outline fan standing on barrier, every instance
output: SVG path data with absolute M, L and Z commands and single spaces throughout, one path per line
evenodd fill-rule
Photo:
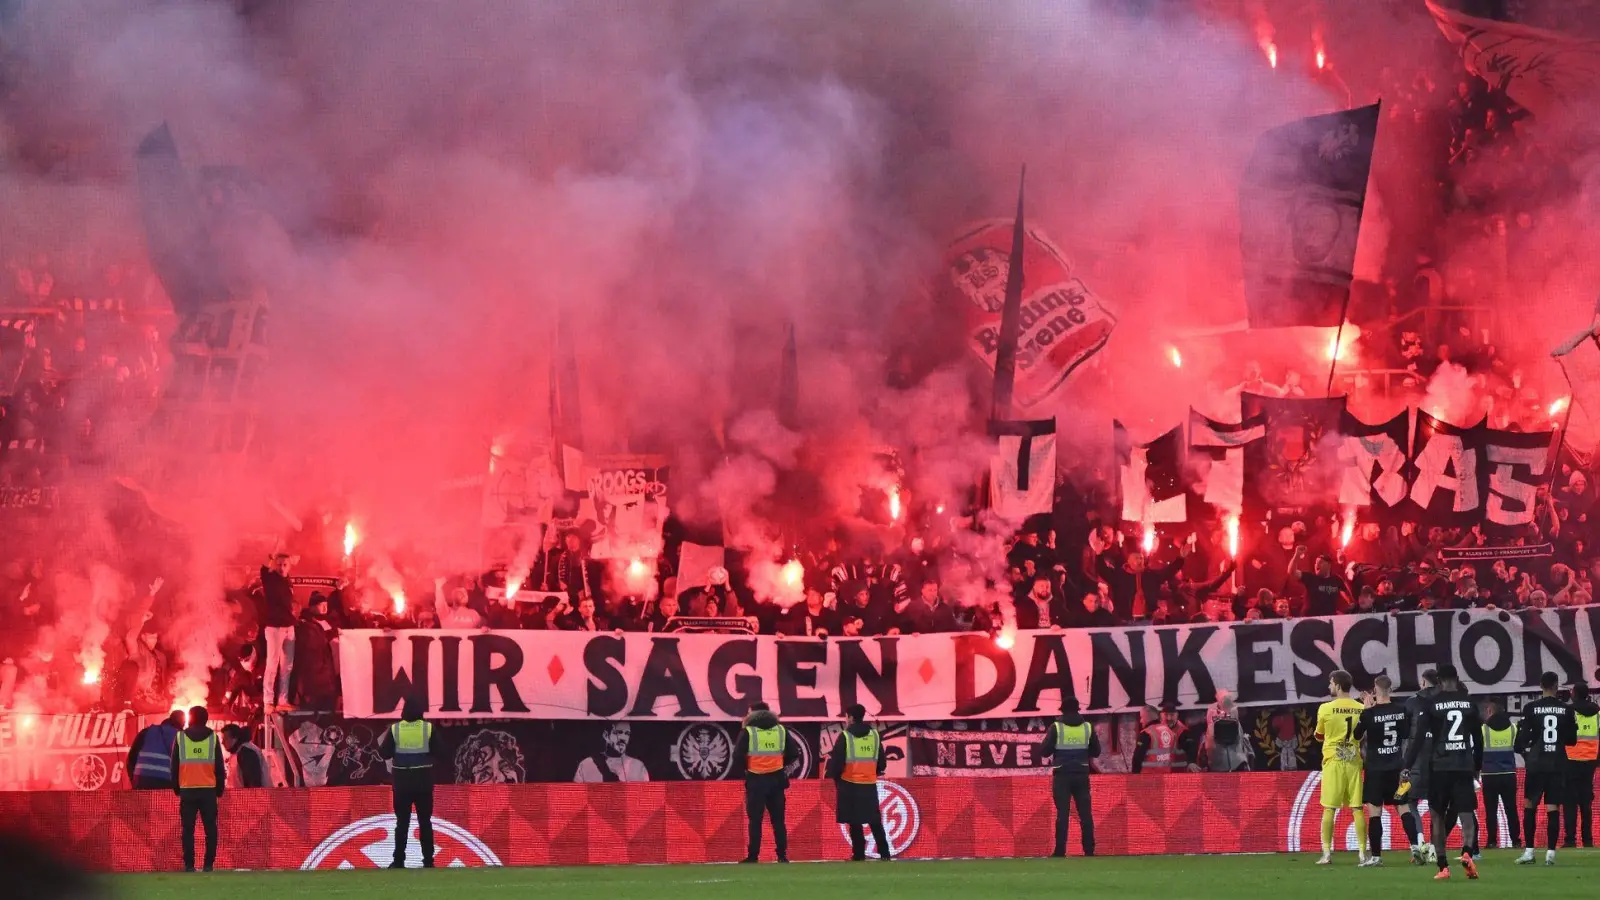
M 887 759 L 880 733 L 865 723 L 866 711 L 862 704 L 854 704 L 846 709 L 846 724 L 829 755 L 826 774 L 836 782 L 836 821 L 848 829 L 852 850 L 851 861 L 866 860 L 866 835 L 863 829 L 870 829 L 881 861 L 891 861 L 892 851 L 884 827 L 878 791 L 878 779 L 886 769 Z
M 394 857 L 388 868 L 404 869 L 412 809 L 415 809 L 418 821 L 418 834 L 423 868 L 433 868 L 435 849 L 431 814 L 433 807 L 433 762 L 443 753 L 438 734 L 431 723 L 423 719 L 425 703 L 416 696 L 405 699 L 401 721 L 390 726 L 378 745 L 380 755 L 393 761 L 393 797 L 396 822 L 394 836 Z
M 187 728 L 179 734 L 173 750 L 173 769 L 177 775 L 175 792 L 179 798 L 180 835 L 185 871 L 192 873 L 195 869 L 194 826 L 197 815 L 202 823 L 206 839 L 203 869 L 208 872 L 212 871 L 219 844 L 218 819 L 218 802 L 225 790 L 226 774 L 220 742 L 215 732 L 207 726 L 208 714 L 204 707 L 197 706 L 190 710 Z

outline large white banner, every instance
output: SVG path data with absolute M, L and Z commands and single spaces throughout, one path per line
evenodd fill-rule
M 855 639 L 509 631 L 345 631 L 339 637 L 345 714 L 354 717 L 394 717 L 407 695 L 426 693 L 429 715 L 437 719 L 481 717 L 736 720 L 758 699 L 792 721 L 836 719 L 844 707 L 860 701 L 877 719 L 913 721 L 1055 714 L 1064 693 L 1078 697 L 1086 712 L 1124 711 L 1168 702 L 1191 708 L 1209 706 L 1219 690 L 1229 690 L 1242 705 L 1304 703 L 1327 699 L 1327 674 L 1342 667 L 1364 688 L 1379 674 L 1387 674 L 1402 693 L 1415 690 L 1422 670 L 1453 662 L 1476 694 L 1536 691 L 1541 674 L 1551 669 L 1566 682 L 1594 677 L 1600 633 L 1600 606 L 1538 611 L 1451 611 L 1179 626 L 1021 632 L 1009 651 L 984 634 L 951 634 Z

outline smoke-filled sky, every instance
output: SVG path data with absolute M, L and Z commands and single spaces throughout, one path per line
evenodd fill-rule
M 12 169 L 0 182 L 9 235 L 141 248 L 131 177 L 132 148 L 154 124 L 169 122 L 188 166 L 237 165 L 260 183 L 260 200 L 280 224 L 249 242 L 251 262 L 272 292 L 271 361 L 260 431 L 276 451 L 245 483 L 294 510 L 346 493 L 399 539 L 426 544 L 437 537 L 418 499 L 443 480 L 480 473 L 496 436 L 544 430 L 555 310 L 569 317 L 580 365 L 590 448 L 666 451 L 705 471 L 715 423 L 772 405 L 784 324 L 797 325 L 804 417 L 820 441 L 924 447 L 952 441 L 976 406 L 958 354 L 908 397 L 883 387 L 884 358 L 900 336 L 949 330 L 920 298 L 943 242 L 967 220 L 1009 214 L 1020 166 L 1029 165 L 1029 219 L 1051 234 L 1122 320 L 1108 356 L 1116 391 L 1089 398 L 1064 391 L 1068 427 L 1104 431 L 1111 414 L 1165 428 L 1202 387 L 1158 365 L 1170 333 L 1242 319 L 1235 212 L 1239 171 L 1257 134 L 1286 120 L 1372 100 L 1378 67 L 1411 59 L 1440 39 L 1420 2 L 1340 4 L 1335 22 L 1318 2 L 1115 3 L 954 0 L 439 3 L 332 0 L 232 3 L 191 0 L 22 0 L 4 29 L 16 74 L 5 114 L 14 148 L 58 136 L 80 152 L 71 181 Z M 1306 54 L 1321 29 L 1352 93 L 1309 71 Z M 1364 253 L 1383 248 L 1386 196 L 1369 216 Z M 1265 65 L 1259 41 L 1266 21 L 1285 57 L 1277 71 Z M 1405 165 L 1405 146 L 1387 146 L 1378 165 Z M 966 482 L 958 459 L 939 469 L 951 486 Z M 440 557 L 463 559 L 467 548 L 434 547 Z

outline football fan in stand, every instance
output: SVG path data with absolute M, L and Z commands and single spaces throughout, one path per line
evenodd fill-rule
M 1440 690 L 1423 707 L 1417 726 L 1431 738 L 1431 769 L 1428 800 L 1432 811 L 1433 842 L 1438 869 L 1437 881 L 1451 878 L 1446 843 L 1455 823 L 1451 819 L 1459 819 L 1463 835 L 1463 851 L 1460 860 L 1469 880 L 1479 876 L 1471 851 L 1477 844 L 1477 797 L 1475 779 L 1482 766 L 1482 741 L 1483 725 L 1477 706 L 1462 686 L 1454 665 L 1438 666 L 1437 673 Z M 1407 753 L 1405 779 L 1416 764 L 1424 743 L 1421 739 L 1412 741 Z
M 1365 709 L 1361 702 L 1351 697 L 1353 678 L 1348 672 L 1337 670 L 1330 674 L 1329 687 L 1334 699 L 1322 704 L 1317 715 L 1316 737 L 1323 744 L 1323 763 L 1320 790 L 1323 813 L 1321 832 L 1322 855 L 1317 865 L 1331 865 L 1334 845 L 1335 822 L 1339 809 L 1350 809 L 1354 818 L 1359 865 L 1367 865 L 1367 823 L 1360 811 L 1362 792 L 1362 764 L 1357 728 Z

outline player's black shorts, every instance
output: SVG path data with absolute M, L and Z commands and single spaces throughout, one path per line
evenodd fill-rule
M 1430 808 L 1434 810 L 1442 810 L 1447 808 L 1456 813 L 1477 810 L 1477 797 L 1474 773 L 1470 771 L 1444 771 L 1436 770 L 1430 773 L 1428 797 Z
M 1411 787 L 1407 794 L 1414 803 L 1430 798 L 1430 770 L 1426 767 L 1419 767 L 1411 771 Z
M 1541 771 L 1528 770 L 1525 772 L 1524 795 L 1527 802 L 1537 804 L 1541 801 L 1552 806 L 1561 804 L 1565 795 L 1564 786 L 1564 773 L 1560 771 Z
M 1399 770 L 1383 771 L 1366 770 L 1364 779 L 1362 793 L 1362 804 L 1375 806 L 1392 805 L 1411 801 L 1409 790 L 1406 797 L 1396 797 L 1401 782 Z

